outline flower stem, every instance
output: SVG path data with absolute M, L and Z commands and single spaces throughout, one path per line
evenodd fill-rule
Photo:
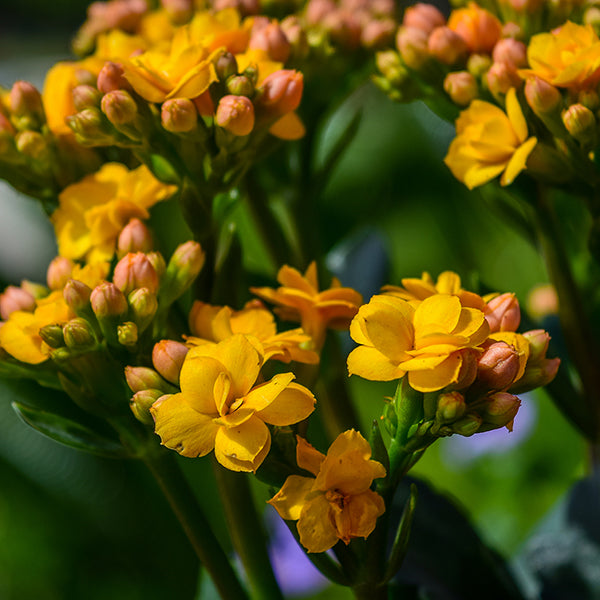
M 213 466 L 233 544 L 244 566 L 252 592 L 252 597 L 262 600 L 284 600 L 274 575 L 266 547 L 266 541 L 260 518 L 255 507 L 247 477 L 245 473 L 236 473 L 226 469 L 215 461 Z
M 227 556 L 212 530 L 209 521 L 203 512 L 196 499 L 192 490 L 180 469 L 173 455 L 169 452 L 157 452 L 150 456 L 144 456 L 144 462 L 156 479 L 184 530 L 202 564 L 206 568 L 223 600 L 247 600 L 248 596 L 231 565 Z

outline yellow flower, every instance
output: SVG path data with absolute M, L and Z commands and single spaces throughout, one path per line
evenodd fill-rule
M 45 343 L 39 335 L 39 330 L 46 325 L 55 324 L 63 324 L 75 316 L 66 304 L 61 291 L 54 291 L 45 298 L 36 301 L 37 306 L 34 312 L 16 311 L 12 313 L 7 321 L 0 326 L 0 346 L 13 357 L 22 362 L 33 364 L 39 364 L 48 359 L 51 348 Z
M 278 333 L 273 315 L 269 312 L 259 300 L 249 301 L 241 311 L 234 311 L 229 307 L 214 306 L 199 301 L 195 301 L 189 316 L 190 329 L 194 337 L 187 337 L 187 343 L 197 345 L 208 342 L 219 342 L 236 334 L 252 335 L 261 343 L 264 354 L 264 361 L 273 359 L 288 363 L 293 360 L 301 363 L 315 364 L 319 362 L 319 355 L 309 347 L 312 339 L 300 328 Z
M 534 75 L 557 87 L 570 88 L 577 90 L 595 88 L 600 81 L 600 41 L 592 25 L 580 25 L 567 21 L 564 25 L 550 33 L 541 33 L 532 37 L 529 44 L 527 52 L 528 61 L 531 68 L 518 71 L 523 78 Z
M 334 277 L 330 288 L 319 292 L 316 264 L 313 260 L 303 276 L 295 269 L 286 265 L 280 269 L 277 278 L 282 287 L 276 289 L 264 287 L 260 288 L 251 288 L 251 292 L 265 300 L 280 306 L 275 312 L 285 320 L 301 320 L 302 329 L 312 337 L 317 350 L 322 347 L 327 327 L 342 329 L 346 329 L 362 303 L 362 295 L 350 288 L 342 287 L 338 279 Z
M 437 391 L 462 380 L 465 370 L 469 371 L 474 358 L 473 354 L 480 352 L 479 346 L 487 339 L 489 327 L 482 311 L 462 306 L 458 297 L 444 294 L 437 294 L 424 299 L 415 309 L 409 302 L 393 296 L 382 295 L 373 297 L 368 304 L 362 306 L 350 327 L 350 335 L 360 345 L 348 355 L 348 369 L 350 374 L 356 374 L 369 380 L 388 381 L 402 378 L 408 371 L 408 381 L 412 388 L 424 392 Z
M 151 411 L 155 421 L 155 430 L 164 445 L 187 457 L 205 456 L 214 449 L 216 458 L 224 467 L 236 471 L 256 472 L 270 450 L 271 437 L 266 423 L 277 426 L 287 426 L 307 418 L 314 409 L 314 396 L 307 388 L 292 382 L 295 376 L 291 373 L 278 374 L 268 382 L 255 386 L 263 361 L 261 350 L 249 336 L 235 335 L 215 345 L 210 344 L 193 347 L 186 356 L 180 375 L 181 393 L 163 397 L 152 406 Z
M 452 142 L 444 161 L 456 178 L 463 182 L 471 190 L 489 181 L 502 173 L 501 186 L 509 185 L 526 166 L 527 159 L 538 141 L 535 137 L 528 137 L 527 124 L 516 96 L 515 88 L 511 88 L 506 95 L 506 113 L 496 106 L 484 101 L 474 100 L 466 110 L 462 112 L 456 123 L 456 137 Z
M 176 186 L 161 184 L 144 165 L 130 172 L 124 165 L 117 163 L 107 163 L 97 173 L 87 176 L 80 181 L 65 188 L 59 197 L 59 207 L 53 214 L 51 218 L 55 228 L 60 255 L 73 259 L 85 259 L 90 263 L 103 262 L 112 258 L 118 234 L 131 218 L 147 219 L 149 215 L 148 210 L 154 204 L 172 195 L 176 190 Z
M 246 50 L 250 37 L 251 20 L 247 20 L 242 23 L 238 11 L 233 8 L 228 8 L 214 13 L 207 11 L 197 12 L 189 25 L 191 41 L 198 43 L 212 50 L 223 48 L 233 54 L 240 54 Z M 239 73 L 244 69 L 240 68 Z
M 445 271 L 439 275 L 436 284 L 428 272 L 423 272 L 421 279 L 413 278 L 406 278 L 402 279 L 402 286 L 385 285 L 381 291 L 416 304 L 424 299 L 436 294 L 445 294 L 457 296 L 460 300 L 462 306 L 473 308 L 483 311 L 486 305 L 485 300 L 480 296 L 474 293 L 461 288 L 461 281 L 459 276 L 455 273 L 451 271 Z
M 329 448 L 326 456 L 316 450 L 302 438 L 298 438 L 297 461 L 299 467 L 312 473 L 316 478 L 293 475 L 288 477 L 282 488 L 269 502 L 285 520 L 298 520 L 297 527 L 302 545 L 310 552 L 323 552 L 331 548 L 341 539 L 346 544 L 356 537 L 367 538 L 375 527 L 377 518 L 385 511 L 384 501 L 378 494 L 370 489 L 373 480 L 386 476 L 385 468 L 378 462 L 371 459 L 371 447 L 358 431 L 350 430 L 339 435 Z
M 211 51 L 207 46 L 196 43 L 191 39 L 190 29 L 186 26 L 178 29 L 168 47 L 162 46 L 149 50 L 123 63 L 126 78 L 137 93 L 149 102 L 161 103 L 170 98 L 195 98 L 201 95 L 217 77 L 212 62 L 220 50 Z

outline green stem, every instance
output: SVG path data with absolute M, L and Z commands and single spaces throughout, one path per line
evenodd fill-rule
M 244 566 L 254 598 L 262 600 L 284 600 L 275 578 L 267 551 L 265 537 L 260 518 L 256 509 L 246 474 L 233 472 L 223 467 L 215 461 L 213 466 L 233 544 Z
M 176 462 L 174 455 L 165 451 L 144 457 L 144 462 L 156 479 L 184 530 L 202 564 L 206 568 L 223 600 L 247 600 L 248 596 L 231 565 L 227 556 L 212 530 L 209 521 L 203 512 L 196 499 L 192 490 Z
M 600 370 L 597 365 L 598 351 L 579 290 L 574 278 L 563 241 L 556 215 L 550 202 L 541 186 L 538 186 L 537 210 L 536 212 L 539 237 L 551 280 L 555 287 L 559 298 L 559 316 L 569 354 L 578 372 L 583 389 L 583 401 L 586 407 L 586 416 L 592 422 L 590 426 L 579 426 L 596 442 L 600 435 Z

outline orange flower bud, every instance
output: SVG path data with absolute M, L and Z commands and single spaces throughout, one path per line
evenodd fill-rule
M 520 399 L 516 396 L 505 392 L 498 392 L 489 397 L 485 405 L 484 409 L 481 413 L 484 423 L 489 423 L 499 428 L 505 426 L 512 432 L 512 422 L 518 411 L 521 403 Z
M 525 96 L 528 103 L 536 115 L 540 116 L 550 115 L 562 108 L 563 101 L 560 93 L 558 89 L 540 78 L 532 77 L 527 79 L 525 86 Z
M 548 349 L 550 339 L 550 335 L 545 330 L 539 329 L 524 332 L 522 335 L 526 338 L 529 343 L 529 348 L 530 352 L 528 362 L 538 362 L 546 358 L 546 353 Z
M 132 90 L 130 85 L 125 77 L 123 68 L 121 64 L 107 61 L 99 72 L 97 79 L 97 89 L 104 94 L 117 90 Z
M 166 101 L 162 104 L 161 111 L 161 125 L 168 131 L 178 133 L 191 132 L 197 128 L 198 114 L 195 104 L 191 100 L 184 98 L 174 98 Z
M 478 96 L 479 91 L 476 79 L 467 71 L 449 73 L 446 77 L 443 84 L 444 90 L 450 97 L 453 102 L 460 106 L 466 106 Z
M 134 290 L 140 288 L 146 288 L 151 292 L 156 292 L 158 288 L 159 282 L 158 276 L 152 264 L 145 254 L 140 251 L 135 253 L 128 253 L 119 261 L 115 267 L 113 277 L 113 282 L 124 294 L 128 294 Z
M 105 94 L 101 101 L 101 109 L 111 123 L 118 126 L 130 123 L 134 120 L 138 113 L 138 108 L 136 102 L 128 92 L 123 90 L 115 90 Z
M 433 30 L 428 40 L 428 50 L 431 55 L 444 64 L 449 65 L 453 65 L 464 60 L 466 58 L 468 50 L 466 43 L 461 36 L 446 26 L 442 26 Z
M 510 38 L 506 38 L 498 41 L 494 47 L 492 55 L 493 60 L 497 63 L 499 62 L 507 64 L 515 69 L 523 67 L 527 65 L 527 48 L 523 42 Z
M 261 50 L 267 53 L 271 60 L 285 63 L 290 56 L 291 46 L 284 32 L 278 23 L 274 21 L 264 26 L 253 27 L 248 47 L 251 50 Z
M 477 377 L 478 381 L 486 386 L 491 390 L 500 390 L 507 389 L 513 382 L 519 370 L 519 358 L 517 353 L 514 348 L 504 342 L 494 342 L 489 345 L 479 359 Z
M 47 270 L 47 279 L 48 287 L 53 290 L 59 290 L 64 288 L 71 276 L 75 264 L 71 259 L 57 255 L 50 263 Z
M 497 98 L 506 94 L 509 89 L 521 87 L 522 81 L 513 67 L 503 62 L 494 62 L 486 74 L 485 78 L 488 88 L 493 95 Z
M 429 60 L 430 56 L 428 48 L 428 41 L 429 35 L 421 29 L 410 27 L 400 27 L 396 37 L 396 44 L 404 62 L 408 67 L 413 69 L 418 70 Z
M 514 293 L 506 293 L 491 299 L 487 304 L 485 310 L 485 317 L 489 324 L 491 333 L 502 331 L 516 331 L 520 322 L 520 306 Z
M 9 98 L 11 111 L 16 121 L 16 126 L 20 129 L 38 129 L 45 123 L 45 115 L 41 95 L 34 85 L 26 81 L 18 81 L 13 84 Z
M 502 27 L 500 21 L 492 14 L 486 10 L 481 8 L 473 2 L 470 2 L 466 8 L 457 9 L 452 12 L 448 21 L 448 26 L 464 39 L 470 51 L 474 53 L 491 53 L 495 45 L 501 37 L 502 31 Z
M 171 340 L 163 340 L 154 345 L 152 353 L 152 361 L 155 368 L 166 380 L 176 385 L 179 385 L 179 377 L 182 365 L 189 349 L 182 343 Z
M 217 109 L 215 120 L 218 125 L 236 136 L 244 136 L 249 134 L 253 130 L 255 119 L 253 103 L 247 97 L 243 96 L 227 95 L 220 99 Z
M 279 70 L 266 77 L 259 89 L 262 92 L 258 101 L 261 108 L 271 116 L 280 116 L 293 111 L 299 106 L 302 97 L 303 87 L 303 74 L 294 70 Z
M 431 33 L 436 27 L 440 27 L 446 25 L 446 20 L 440 10 L 431 4 L 422 3 L 418 3 L 407 8 L 404 14 L 402 25 L 409 27 L 420 29 L 426 33 Z
M 12 312 L 19 311 L 33 312 L 36 305 L 34 296 L 20 287 L 10 285 L 6 288 L 4 293 L 0 294 L 0 318 L 7 320 Z
M 119 235 L 117 243 L 117 253 L 120 259 L 128 253 L 143 252 L 149 252 L 153 247 L 153 240 L 151 232 L 145 224 L 139 219 L 133 217 L 129 222 L 122 230 Z
M 149 389 L 159 390 L 163 393 L 172 393 L 174 390 L 172 386 L 168 384 L 156 370 L 147 367 L 135 366 L 126 366 L 124 370 L 127 383 L 132 392 L 136 392 Z
M 94 288 L 90 296 L 90 301 L 94 314 L 99 318 L 118 317 L 126 314 L 128 309 L 127 301 L 125 296 L 121 290 L 113 283 L 109 282 L 103 282 Z

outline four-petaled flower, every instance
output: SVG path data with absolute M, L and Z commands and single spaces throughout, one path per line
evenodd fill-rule
M 314 409 L 315 398 L 307 388 L 293 382 L 294 375 L 290 373 L 275 375 L 270 381 L 255 386 L 263 361 L 262 348 L 249 336 L 235 335 L 215 345 L 210 344 L 193 347 L 186 356 L 180 375 L 181 392 L 160 398 L 151 408 L 155 423 L 155 430 L 164 445 L 187 457 L 205 456 L 214 449 L 216 458 L 226 468 L 236 471 L 256 472 L 270 450 L 271 438 L 267 425 L 286 426 L 299 422 L 309 416 Z
M 349 430 L 339 435 L 331 445 L 326 456 L 314 448 L 302 438 L 298 437 L 297 451 L 297 462 L 299 467 L 313 474 L 315 478 L 292 475 L 287 478 L 282 488 L 269 502 L 285 520 L 298 520 L 297 527 L 302 545 L 310 552 L 323 552 L 331 548 L 341 539 L 346 545 L 354 538 L 360 537 L 367 538 L 375 527 L 377 518 L 385 511 L 384 502 L 380 495 L 370 489 L 373 479 L 385 477 L 387 471 L 380 463 L 371 459 L 372 452 L 369 443 L 356 430 Z

